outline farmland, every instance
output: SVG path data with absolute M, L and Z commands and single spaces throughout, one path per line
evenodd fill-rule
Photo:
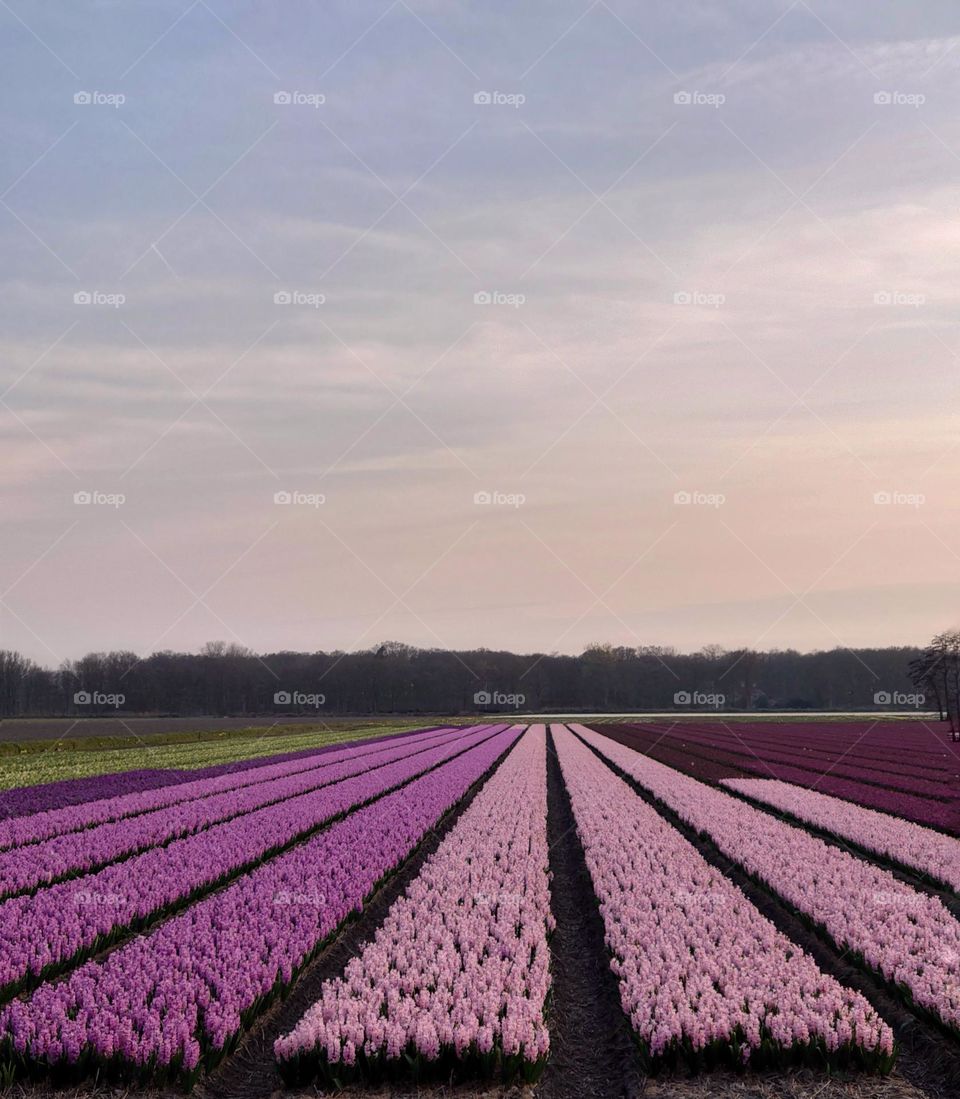
M 941 730 L 924 722 L 771 724 L 710 722 L 512 724 L 492 719 L 483 725 L 442 724 L 395 732 L 376 726 L 330 735 L 297 729 L 244 756 L 216 741 L 154 748 L 190 752 L 191 767 L 114 768 L 118 749 L 89 755 L 106 766 L 10 789 L 0 823 L 0 1080 L 25 1097 L 62 1089 L 72 1097 L 115 1085 L 136 1094 L 265 1095 L 346 1088 L 351 1095 L 525 1093 L 548 1099 L 631 1094 L 646 1086 L 652 1095 L 943 1096 L 960 1094 L 960 837 L 957 760 Z

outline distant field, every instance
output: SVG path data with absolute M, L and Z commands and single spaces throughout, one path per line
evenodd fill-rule
M 0 730 L 0 790 L 131 770 L 154 769 L 194 769 L 298 751 L 345 741 L 380 736 L 423 726 L 424 721 L 374 721 L 356 720 L 319 724 L 317 720 L 249 727 L 249 722 L 234 729 L 211 729 L 202 718 L 185 721 L 180 731 L 148 731 L 136 723 L 125 721 L 125 734 L 115 733 L 42 739 L 6 740 L 10 729 L 29 722 L 4 723 Z M 85 731 L 94 722 L 83 722 L 81 728 Z M 37 723 L 53 726 L 54 722 Z
M 66 738 L 72 741 L 95 738 L 124 738 L 182 734 L 192 739 L 200 732 L 207 734 L 240 732 L 274 727 L 278 731 L 294 727 L 353 729 L 389 724 L 394 721 L 401 725 L 411 726 L 418 719 L 366 718 L 336 718 L 318 719 L 316 715 L 294 716 L 251 715 L 236 717 L 141 717 L 45 718 L 14 718 L 0 719 L 0 743 L 56 740 Z

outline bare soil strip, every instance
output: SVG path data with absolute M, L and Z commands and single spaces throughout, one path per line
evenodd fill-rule
M 617 979 L 609 965 L 601 918 L 551 736 L 548 742 L 548 841 L 550 846 L 551 902 L 557 926 L 550 943 L 553 986 L 548 1015 L 552 1052 L 536 1093 L 542 1099 L 631 1099 L 643 1090 L 644 1078 L 629 1023 L 621 1009 Z

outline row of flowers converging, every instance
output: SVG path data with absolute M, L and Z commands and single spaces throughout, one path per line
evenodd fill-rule
M 777 780 L 765 779 L 723 779 L 722 785 L 806 823 L 915 871 L 960 894 L 960 840 L 906 820 L 859 806 L 837 798 Z
M 815 1064 L 855 1064 L 886 1072 L 894 1060 L 893 1034 L 865 999 L 820 971 L 815 962 L 764 918 L 735 885 L 707 863 L 695 848 L 565 728 L 555 725 L 553 733 L 578 832 L 600 908 L 613 969 L 619 980 L 621 1000 L 646 1061 L 676 1063 L 697 1069 L 721 1063 L 758 1066 L 806 1061 Z
M 76 962 L 132 930 L 136 930 L 300 840 L 324 824 L 489 737 L 503 725 L 470 730 L 454 740 L 370 770 L 340 782 L 246 814 L 78 878 L 45 887 L 32 894 L 15 897 L 0 904 L 0 993 L 7 997 Z
M 819 775 L 828 770 L 834 776 L 883 787 L 911 795 L 921 795 L 931 798 L 947 799 L 956 796 L 956 782 L 946 768 L 912 768 L 908 765 L 880 764 L 873 759 L 854 759 L 848 754 L 838 759 L 836 749 L 830 753 L 816 753 L 806 748 L 760 740 L 738 733 L 734 737 L 718 732 L 714 733 L 684 727 L 673 729 L 665 742 L 674 747 L 679 739 L 688 748 L 694 747 L 714 758 L 723 757 L 741 767 L 752 771 L 767 766 L 793 768 Z
M 0 1012 L 0 1058 L 19 1072 L 56 1070 L 60 1077 L 108 1071 L 135 1078 L 180 1077 L 188 1083 L 232 1049 L 242 1027 L 285 987 L 386 875 L 396 868 L 445 812 L 458 802 L 516 740 L 521 729 L 514 727 L 475 741 L 472 748 L 346 817 L 160 925 L 151 934 L 131 940 L 99 962 L 88 962 L 63 982 L 43 984 L 28 1000 L 15 1000 Z
M 357 1076 L 369 1080 L 414 1071 L 417 1077 L 463 1071 L 535 1078 L 549 1051 L 549 1037 L 543 1014 L 550 984 L 548 934 L 553 928 L 548 881 L 545 727 L 532 726 L 472 803 L 402 897 L 395 902 L 382 926 L 340 977 L 325 983 L 319 999 L 290 1032 L 275 1041 L 275 1054 L 283 1077 L 292 1084 L 314 1079 L 339 1083 Z
M 719 850 L 822 929 L 840 949 L 853 953 L 904 995 L 907 1000 L 960 1034 L 960 924 L 937 898 L 914 889 L 896 879 L 891 873 L 824 842 L 801 828 L 786 823 L 721 790 L 710 787 L 581 726 L 571 726 L 580 736 L 694 829 L 710 838 Z
M 261 766 L 246 768 L 224 774 L 107 797 L 98 797 L 80 804 L 61 807 L 0 821 L 0 851 L 27 844 L 31 844 L 105 823 L 189 802 L 193 800 L 292 775 L 318 767 L 365 757 L 404 744 L 423 743 L 453 730 L 446 728 L 428 730 L 391 742 L 362 743 L 336 750 L 322 749 L 313 755 Z M 103 776 L 107 787 L 115 775 Z
M 197 793 L 189 800 L 138 813 L 0 852 L 0 899 L 33 890 L 42 885 L 87 873 L 123 858 L 207 829 L 215 824 L 318 789 L 456 738 L 459 733 L 452 731 L 440 737 L 435 736 L 344 759 L 321 758 L 319 765 L 300 765 L 294 773 L 255 779 L 221 792 Z
M 878 723 L 875 718 L 861 721 L 804 721 L 801 726 L 777 721 L 724 722 L 721 726 L 710 720 L 683 722 L 682 733 L 693 732 L 717 744 L 737 744 L 760 748 L 781 746 L 802 749 L 805 754 L 825 756 L 834 761 L 839 753 L 852 762 L 884 766 L 904 760 L 904 750 L 907 749 L 907 765 L 929 773 L 950 768 L 957 762 L 950 753 L 940 732 L 922 719 L 915 722 Z
M 664 761 L 684 769 L 688 766 L 688 761 L 695 762 L 704 778 L 728 777 L 731 767 L 802 786 L 815 787 L 825 793 L 901 817 L 908 818 L 922 825 L 954 833 L 960 832 L 960 796 L 947 800 L 909 794 L 876 783 L 883 781 L 874 773 L 865 781 L 844 778 L 825 770 L 815 770 L 808 766 L 794 766 L 772 761 L 756 753 L 734 756 L 726 750 L 704 745 L 694 745 L 664 736 L 660 743 L 660 749 L 667 748 Z M 643 743 L 630 743 L 631 747 L 644 751 Z

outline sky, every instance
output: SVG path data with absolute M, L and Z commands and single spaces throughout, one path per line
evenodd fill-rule
M 52 666 L 94 650 L 194 650 L 214 638 L 264 651 L 366 648 L 388 638 L 423 646 L 577 652 L 587 644 L 825 648 L 919 643 L 960 619 L 958 306 L 960 302 L 960 16 L 954 3 L 857 0 L 493 3 L 411 0 L 250 2 L 0 2 L 0 169 L 0 644 Z

